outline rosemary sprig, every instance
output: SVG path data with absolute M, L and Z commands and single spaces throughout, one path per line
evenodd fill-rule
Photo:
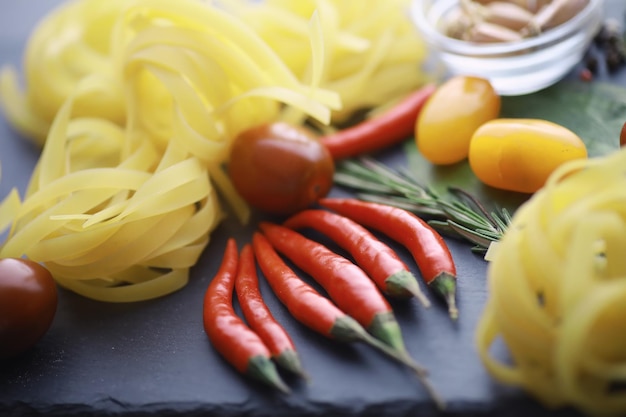
M 420 184 L 407 169 L 393 169 L 368 156 L 342 161 L 337 167 L 334 180 L 337 185 L 356 191 L 358 197 L 365 200 L 385 203 L 406 209 L 426 219 L 428 223 L 441 233 L 466 240 L 475 245 L 472 250 L 478 253 L 485 253 L 491 243 L 499 240 L 511 222 L 511 214 L 504 208 L 489 212 L 480 201 L 472 195 L 458 188 L 450 187 L 446 195 L 441 195 L 431 188 Z

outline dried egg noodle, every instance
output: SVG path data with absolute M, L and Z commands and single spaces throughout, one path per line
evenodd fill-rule
M 8 238 L 0 248 L 0 257 L 24 257 L 44 263 L 60 284 L 84 296 L 103 301 L 124 302 L 156 298 L 181 288 L 188 282 L 189 272 L 208 243 L 211 232 L 224 216 L 216 192 L 224 195 L 244 222 L 248 207 L 238 198 L 223 170 L 231 141 L 242 129 L 278 119 L 282 104 L 299 109 L 322 123 L 329 123 L 331 110 L 340 108 L 339 94 L 302 83 L 260 37 L 237 18 L 209 4 L 191 0 L 86 0 L 69 3 L 46 17 L 30 40 L 26 61 L 28 92 L 24 97 L 11 83 L 11 71 L 4 73 L 2 93 L 5 106 L 17 98 L 15 109 L 9 105 L 8 118 L 26 134 L 45 134 L 45 144 L 22 201 L 15 189 L 0 203 L 0 231 L 8 229 Z M 310 25 L 312 44 L 321 45 L 318 18 L 314 13 Z M 320 46 L 312 48 L 312 61 L 320 62 Z M 109 38 L 99 39 L 103 25 Z M 107 18 L 96 24 L 102 12 Z
M 499 381 L 523 387 L 548 407 L 572 406 L 592 415 L 626 415 L 626 222 L 626 149 L 602 158 L 569 162 L 556 170 L 544 187 L 519 209 L 492 257 L 488 272 L 489 299 L 477 329 L 477 342 L 480 355 L 488 371 Z M 491 346 L 500 336 L 511 354 L 511 365 L 494 357 Z
M 304 24 L 314 10 L 320 15 L 324 48 L 324 64 L 318 80 L 320 86 L 339 93 L 342 99 L 342 110 L 333 112 L 333 122 L 342 122 L 357 109 L 388 106 L 427 80 L 421 68 L 426 56 L 426 47 L 416 31 L 407 11 L 412 1 L 408 0 L 267 0 L 256 2 L 251 8 L 249 0 L 218 0 L 217 2 L 247 22 L 279 55 L 300 80 L 305 81 L 312 79 L 310 60 L 307 54 L 309 38 Z M 291 121 L 298 121 L 297 115 L 290 111 Z
M 126 1 L 122 0 L 96 1 L 95 0 L 67 2 L 43 18 L 34 29 L 27 43 L 23 59 L 24 76 L 27 87 L 25 92 L 21 91 L 17 69 L 6 65 L 0 74 L 0 101 L 6 116 L 13 126 L 25 136 L 41 144 L 46 140 L 48 130 L 57 112 L 68 97 L 73 94 L 79 81 L 88 75 L 99 74 L 106 87 L 94 94 L 85 94 L 79 97 L 75 113 L 106 118 L 117 123 L 123 123 L 125 118 L 125 108 L 120 84 L 111 79 L 115 77 L 110 51 L 111 39 L 109 35 Z
M 408 11 L 410 0 L 268 0 L 261 1 L 239 0 L 204 1 L 208 8 L 220 7 L 227 10 L 258 35 L 300 82 L 321 87 L 336 93 L 341 97 L 342 107 L 332 109 L 332 122 L 344 122 L 354 111 L 373 106 L 372 114 L 394 104 L 410 91 L 427 82 L 427 77 L 422 67 L 426 57 L 426 47 L 409 18 Z M 24 61 L 26 89 L 22 91 L 16 69 L 8 66 L 0 71 L 0 101 L 9 120 L 23 135 L 43 144 L 53 119 L 62 104 L 74 91 L 78 82 L 88 75 L 99 74 L 108 85 L 96 94 L 85 94 L 76 99 L 75 114 L 102 117 L 122 125 L 126 119 L 124 86 L 112 81 L 121 64 L 112 55 L 120 39 L 109 35 L 118 26 L 120 15 L 130 2 L 122 0 L 78 0 L 67 3 L 42 20 L 33 33 L 27 45 Z M 164 98 L 150 74 L 136 80 L 135 88 L 147 102 L 162 104 L 160 112 L 167 112 L 167 93 Z M 307 113 L 290 106 L 280 116 L 283 120 L 299 123 Z M 319 37 L 310 37 L 309 21 L 313 13 L 318 13 Z M 212 94 L 219 95 L 218 84 L 212 81 Z M 160 119 L 154 116 L 151 121 L 155 129 Z M 332 130 L 333 126 L 319 124 L 318 128 Z M 311 60 L 311 45 L 318 57 Z M 261 55 L 255 52 L 248 58 L 256 59 Z M 276 62 L 272 61 L 270 68 L 276 68 Z M 150 110 L 143 114 L 155 116 Z M 175 25 L 174 32 L 182 27 Z M 158 35 L 165 36 L 166 30 Z

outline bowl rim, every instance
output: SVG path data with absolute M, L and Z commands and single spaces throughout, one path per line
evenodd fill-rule
M 487 56 L 513 53 L 550 44 L 585 26 L 595 13 L 600 14 L 604 0 L 590 0 L 586 7 L 574 17 L 566 22 L 537 36 L 519 41 L 488 44 L 478 44 L 448 37 L 435 28 L 426 16 L 425 11 L 439 0 L 413 0 L 409 10 L 415 25 L 425 36 L 426 41 L 446 51 L 466 55 L 478 55 Z M 459 0 L 449 0 L 451 5 L 458 4 Z

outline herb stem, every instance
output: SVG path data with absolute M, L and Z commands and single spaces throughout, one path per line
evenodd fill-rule
M 381 202 L 403 208 L 427 219 L 428 223 L 436 229 L 476 245 L 472 251 L 485 254 L 491 243 L 500 240 L 510 223 L 511 217 L 506 209 L 500 209 L 490 213 L 475 196 L 459 188 L 449 187 L 447 195 L 442 195 L 418 182 L 407 170 L 396 170 L 370 157 L 364 157 L 345 160 L 338 165 L 334 180 L 337 185 L 356 191 L 359 198 L 370 201 Z

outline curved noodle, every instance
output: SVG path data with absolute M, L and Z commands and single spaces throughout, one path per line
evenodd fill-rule
M 24 55 L 24 81 L 28 88 L 23 92 L 19 85 L 19 77 L 15 68 L 9 66 L 2 68 L 0 75 L 0 102 L 9 121 L 20 133 L 41 145 L 45 142 L 49 128 L 60 108 L 84 77 L 98 73 L 107 85 L 96 94 L 85 94 L 80 97 L 75 110 L 77 115 L 90 115 L 105 118 L 118 123 L 124 123 L 125 110 L 123 100 L 123 92 L 118 84 L 109 80 L 114 77 L 112 63 L 109 57 L 111 47 L 109 34 L 125 4 L 126 0 L 87 0 L 66 2 L 46 16 L 37 25 L 29 38 Z
M 28 89 L 14 109 L 7 105 L 18 89 L 2 87 L 2 97 L 10 119 L 18 129 L 37 119 L 33 135 L 45 134 L 45 143 L 22 202 L 15 190 L 0 204 L 0 231 L 9 229 L 7 239 L 0 248 L 0 257 L 26 257 L 45 264 L 59 284 L 87 297 L 108 302 L 129 302 L 159 297 L 183 287 L 189 279 L 189 272 L 210 240 L 210 234 L 225 216 L 217 195 L 226 198 L 242 222 L 247 220 L 248 210 L 223 171 L 233 138 L 242 130 L 278 119 L 283 105 L 298 109 L 323 123 L 329 123 L 331 111 L 341 106 L 337 93 L 302 83 L 271 48 L 251 29 L 233 15 L 198 0 L 81 0 L 56 10 L 44 20 L 30 39 L 26 62 Z
M 343 107 L 332 115 L 334 122 L 342 122 L 357 110 L 388 105 L 426 82 L 426 76 L 421 67 L 426 57 L 426 47 L 416 31 L 408 15 L 409 0 L 269 0 L 252 3 L 248 0 L 215 0 L 248 23 L 285 62 L 300 80 L 318 83 L 320 87 L 335 91 L 341 96 Z M 324 44 L 323 65 L 317 69 L 311 67 L 308 53 L 310 40 L 305 24 L 316 12 Z M 290 112 L 284 117 L 297 122 L 299 115 Z
M 573 406 L 593 415 L 625 415 L 626 406 L 626 255 L 626 148 L 606 157 L 568 163 L 556 170 L 544 187 L 519 209 L 505 235 L 498 245 L 488 270 L 489 300 L 478 325 L 476 337 L 480 356 L 489 372 L 499 381 L 523 387 L 543 403 L 551 407 Z M 496 359 L 490 346 L 501 337 L 511 354 L 511 363 Z

